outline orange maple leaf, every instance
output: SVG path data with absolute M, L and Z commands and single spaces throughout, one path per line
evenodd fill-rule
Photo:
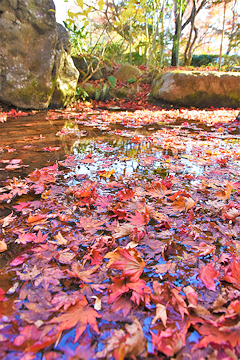
M 99 267 L 99 265 L 93 266 L 93 267 L 89 269 L 85 269 L 84 267 L 80 267 L 78 262 L 74 262 L 73 264 L 72 262 L 72 271 L 68 269 L 66 269 L 66 271 L 69 275 L 73 277 L 77 277 L 83 282 L 88 283 L 92 282 L 92 275 Z
M 171 192 L 162 182 L 156 181 L 154 182 L 153 182 L 152 186 L 148 186 L 147 188 L 147 192 L 151 197 L 155 197 L 160 199 Z
M 179 211 L 184 211 L 186 212 L 193 207 L 197 203 L 198 199 L 197 197 L 195 201 L 190 197 L 188 197 L 182 196 L 180 194 L 180 196 L 175 199 L 175 200 L 171 205 L 171 207 Z
M 226 189 L 225 190 L 221 190 L 216 193 L 216 197 L 221 200 L 228 200 L 230 197 L 232 189 L 232 186 L 229 182 L 226 186 Z
M 129 277 L 130 282 L 136 282 L 140 279 L 139 278 L 142 273 L 145 263 L 137 250 L 133 248 L 129 249 L 123 248 L 118 248 L 111 252 L 107 253 L 104 257 L 109 259 L 108 267 L 118 270 L 123 270 L 122 275 L 122 277 Z
M 85 330 L 88 324 L 89 324 L 92 329 L 99 335 L 99 332 L 97 323 L 96 318 L 101 318 L 100 314 L 90 306 L 89 305 L 84 295 L 83 298 L 74 305 L 70 307 L 66 313 L 52 319 L 51 319 L 50 323 L 56 323 L 61 324 L 57 327 L 60 334 L 62 331 L 70 329 L 76 326 L 76 331 L 75 338 L 74 342 L 76 342 Z

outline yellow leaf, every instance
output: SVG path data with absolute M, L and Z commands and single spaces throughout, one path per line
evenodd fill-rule
M 167 315 L 166 308 L 165 306 L 161 304 L 157 304 L 156 307 L 156 315 L 153 319 L 151 323 L 152 325 L 156 323 L 158 319 L 159 320 L 160 319 L 165 327 L 166 327 Z
M 104 0 L 99 0 L 98 3 L 99 10 L 102 10 L 104 5 Z
M 0 240 L 0 252 L 3 252 L 7 250 L 7 245 L 4 240 Z
M 76 0 L 77 5 L 82 8 L 83 6 L 83 0 Z

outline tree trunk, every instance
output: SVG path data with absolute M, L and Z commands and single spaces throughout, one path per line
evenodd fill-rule
M 177 43 L 178 27 L 179 23 L 178 18 L 179 15 L 177 9 L 177 0 L 175 0 L 174 3 L 174 8 L 175 26 L 175 31 L 173 37 L 172 54 L 171 62 L 171 66 L 177 66 Z
M 164 46 L 164 21 L 165 5 L 165 0 L 163 0 L 162 3 L 162 7 L 160 15 L 161 27 L 160 45 L 160 67 L 163 67 L 163 62 Z
M 193 0 L 193 5 L 190 17 L 191 17 L 191 27 L 188 39 L 184 53 L 184 65 L 190 65 L 189 62 L 189 58 L 191 57 L 190 50 L 191 46 L 192 36 L 194 29 L 194 25 L 196 14 L 196 4 L 195 0 Z M 195 34 L 195 39 L 196 37 L 196 32 Z
M 236 36 L 235 29 L 235 18 L 237 18 L 237 0 L 234 0 L 233 9 L 232 8 L 233 15 L 232 20 L 231 35 L 230 33 L 228 48 L 226 53 L 227 57 L 232 49 L 233 41 L 235 34 Z
M 182 7 L 182 0 L 179 0 L 179 7 L 178 4 L 178 0 L 175 0 L 174 4 L 175 8 L 174 10 L 175 16 L 175 32 L 173 38 L 172 55 L 171 66 L 178 66 L 179 62 L 179 50 L 181 34 L 182 26 L 181 27 L 182 17 L 182 12 L 183 14 Z
M 221 68 L 222 54 L 223 43 L 224 35 L 225 20 L 226 14 L 226 0 L 224 2 L 224 7 L 223 22 L 222 28 L 221 39 L 220 50 L 219 59 L 219 63 L 218 70 L 221 71 Z
M 193 47 L 197 39 L 198 34 L 198 30 L 195 26 L 194 29 L 195 34 L 191 44 L 190 45 L 188 52 L 187 52 L 185 61 L 184 65 L 188 66 L 192 65 L 191 64 L 193 53 Z
M 133 65 L 132 64 L 132 22 L 130 22 L 129 31 L 129 64 Z

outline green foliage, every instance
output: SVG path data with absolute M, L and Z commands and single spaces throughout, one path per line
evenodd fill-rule
M 72 55 L 75 55 L 80 53 L 82 54 L 84 50 L 87 50 L 86 41 L 88 36 L 88 32 L 86 30 L 84 26 L 83 26 L 80 28 L 78 28 L 74 22 L 68 19 L 68 20 L 63 22 L 65 27 L 69 32 L 70 33 L 70 37 L 72 48 Z
M 135 78 L 131 78 L 126 82 L 130 84 L 132 83 L 135 83 L 136 82 L 136 78 L 134 77 Z
M 86 100 L 89 96 L 87 92 L 80 86 L 78 86 L 76 90 L 76 96 L 81 99 L 84 100 Z
M 115 88 L 117 79 L 115 78 L 117 77 L 112 76 L 108 76 L 108 80 L 112 88 Z
M 203 54 L 199 55 L 193 55 L 191 63 L 191 66 L 197 67 L 204 66 L 209 66 L 207 65 L 215 64 L 217 59 L 219 55 L 214 55 Z
M 105 0 L 97 0 L 92 3 L 82 0 L 74 0 L 77 6 L 77 10 L 68 11 L 69 18 L 65 23 L 66 28 L 70 31 L 72 44 L 72 51 L 74 55 L 81 54 L 90 54 L 96 56 L 100 59 L 106 58 L 113 62 L 122 64 L 128 62 L 137 66 L 145 64 L 148 68 L 152 66 L 169 66 L 172 61 L 172 56 L 176 51 L 171 51 L 172 43 L 176 43 L 176 36 L 172 28 L 174 23 L 178 23 L 180 7 L 183 15 L 189 3 L 188 0 L 174 0 L 169 1 L 153 0 L 130 0 L 118 1 L 114 0 L 109 3 Z M 193 56 L 191 66 L 199 67 L 214 64 L 218 55 L 211 55 L 204 54 Z M 236 24 L 234 32 L 224 35 L 229 38 L 228 54 L 239 47 L 239 34 L 238 27 Z M 188 35 L 181 38 L 181 48 L 186 45 Z M 230 65 L 237 64 L 225 59 L 224 65 Z M 184 57 L 185 64 L 189 64 L 191 58 L 189 55 L 187 63 Z M 219 34 L 219 29 L 215 29 L 213 34 Z M 182 25 L 189 23 L 182 20 Z M 183 52 L 177 56 L 183 57 Z M 81 24 L 80 28 L 75 24 Z
M 110 60 L 114 60 L 119 62 L 122 57 L 125 50 L 124 41 L 122 38 L 120 41 L 112 41 L 105 46 L 105 51 L 104 53 L 105 57 L 109 59 Z
M 238 65 L 239 67 L 240 63 L 240 56 L 236 55 L 231 55 L 229 56 L 224 56 L 224 64 L 228 66 Z
M 135 51 L 133 52 L 132 53 L 132 65 L 138 66 L 144 64 L 146 64 L 147 60 L 147 58 L 145 54 L 140 55 L 139 52 Z M 129 57 L 129 53 L 125 53 L 123 59 L 123 63 L 129 62 L 128 61 Z

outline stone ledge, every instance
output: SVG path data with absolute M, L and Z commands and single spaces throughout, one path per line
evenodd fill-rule
M 217 107 L 227 107 L 236 108 L 240 107 L 240 72 L 220 72 L 214 71 L 210 72 L 204 71 L 179 71 L 170 71 L 159 75 L 154 78 L 152 85 L 152 93 L 154 98 L 163 100 L 171 103 L 185 106 L 202 107 L 208 107 L 212 106 Z

